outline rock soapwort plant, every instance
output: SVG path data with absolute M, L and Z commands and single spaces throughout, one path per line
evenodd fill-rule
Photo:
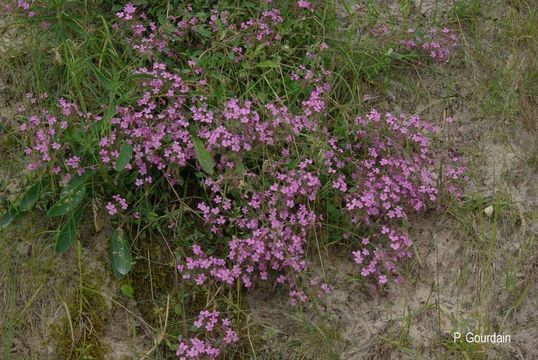
M 312 292 L 321 295 L 331 291 L 330 280 L 309 279 L 310 292 L 303 287 L 301 279 L 309 273 L 309 247 L 321 232 L 338 228 L 337 235 L 354 249 L 349 255 L 357 265 L 357 273 L 374 286 L 401 281 L 398 272 L 399 262 L 412 256 L 412 240 L 405 229 L 409 217 L 440 206 L 441 189 L 458 198 L 465 171 L 463 159 L 438 141 L 443 129 L 420 118 L 372 109 L 362 114 L 356 108 L 352 118 L 338 111 L 336 93 L 340 84 L 333 62 L 339 50 L 326 43 L 318 25 L 330 7 L 322 2 L 265 2 L 232 12 L 225 2 L 210 7 L 197 1 L 163 13 L 141 1 L 115 7 L 110 42 L 129 59 L 127 70 L 130 92 L 120 99 L 112 95 L 109 103 L 96 104 L 92 112 L 71 93 L 56 101 L 48 94 L 28 95 L 18 114 L 19 132 L 32 181 L 27 191 L 2 219 L 2 227 L 39 203 L 54 223 L 60 218 L 55 250 L 62 254 L 75 242 L 85 213 L 106 213 L 115 229 L 111 237 L 112 268 L 117 277 L 126 276 L 132 267 L 131 239 L 140 239 L 139 233 L 156 231 L 171 238 L 184 233 L 183 240 L 175 243 L 181 260 L 177 267 L 185 285 L 209 290 L 221 287 L 251 288 L 264 281 L 275 281 L 288 291 L 292 306 L 307 302 Z M 203 308 L 194 322 L 193 338 L 181 337 L 176 355 L 181 359 L 215 358 L 240 340 L 232 321 L 224 316 L 225 308 Z M 423 35 L 409 29 L 410 39 L 400 41 L 405 50 L 425 50 L 434 62 L 446 62 L 457 43 L 451 29 L 432 29 Z M 18 1 L 15 7 L 34 22 L 50 21 L 46 31 L 57 29 L 51 8 L 44 2 Z

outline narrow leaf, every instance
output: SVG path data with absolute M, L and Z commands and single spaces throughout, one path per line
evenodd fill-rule
M 112 264 L 114 273 L 116 277 L 120 278 L 126 275 L 130 270 L 132 266 L 132 259 L 129 246 L 125 238 L 124 233 L 121 229 L 118 229 L 113 232 L 112 237 Z
M 80 220 L 82 216 L 82 208 L 79 208 L 74 214 L 70 214 L 65 222 L 60 229 L 57 236 L 55 250 L 57 254 L 61 254 L 67 250 L 75 241 L 77 236 L 77 231 Z
M 196 157 L 202 168 L 207 174 L 212 175 L 214 174 L 214 162 L 212 156 L 204 146 L 201 140 L 194 136 L 192 136 Z
M 133 154 L 133 149 L 131 145 L 124 143 L 120 149 L 120 153 L 116 162 L 115 167 L 116 171 L 120 171 L 124 170 L 127 165 L 132 158 Z

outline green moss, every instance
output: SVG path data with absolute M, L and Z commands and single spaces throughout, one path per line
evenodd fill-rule
M 170 302 L 168 310 L 168 327 L 167 336 L 181 321 L 181 316 L 173 310 L 177 303 L 177 298 L 173 294 L 178 290 L 175 278 L 174 266 L 166 246 L 159 238 L 153 239 L 149 237 L 143 242 L 139 252 L 141 254 L 150 254 L 150 261 L 142 260 L 136 263 L 129 275 L 130 283 L 134 290 L 133 298 L 136 302 L 138 310 L 145 322 L 156 328 L 162 327 L 164 320 L 167 316 L 167 299 L 170 295 Z M 177 344 L 177 336 L 169 336 L 168 341 L 163 341 L 162 346 L 154 350 L 164 358 L 168 358 L 175 354 L 175 347 Z
M 52 336 L 56 339 L 58 348 L 57 353 L 58 358 L 64 359 L 97 360 L 106 358 L 111 349 L 102 340 L 104 336 L 109 315 L 109 307 L 104 298 L 99 294 L 91 289 L 98 288 L 99 282 L 94 280 L 94 282 L 78 289 L 78 291 L 72 295 L 67 304 L 68 312 L 58 325 L 52 327 Z M 87 274 L 86 278 L 97 279 L 101 279 L 99 273 Z

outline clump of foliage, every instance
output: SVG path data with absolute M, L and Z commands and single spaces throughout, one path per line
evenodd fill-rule
M 155 231 L 174 239 L 181 261 L 178 268 L 184 281 L 205 289 L 237 286 L 249 289 L 261 281 L 274 280 L 288 289 L 292 306 L 309 300 L 299 281 L 308 267 L 308 249 L 322 231 L 329 232 L 355 248 L 351 255 L 364 279 L 379 286 L 398 278 L 398 263 L 412 254 L 406 223 L 409 216 L 437 207 L 442 185 L 455 197 L 465 169 L 458 154 L 443 150 L 436 141 L 440 128 L 415 116 L 383 114 L 374 109 L 362 115 L 353 106 L 345 112 L 335 105 L 343 87 L 335 62 L 346 56 L 326 38 L 332 5 L 310 1 L 246 3 L 238 9 L 223 1 L 213 5 L 201 1 L 164 8 L 139 2 L 107 7 L 109 16 L 105 44 L 108 53 L 92 59 L 92 75 L 109 94 L 107 101 L 86 101 L 82 88 L 54 100 L 47 94 L 29 95 L 17 116 L 32 185 L 4 218 L 4 224 L 33 207 L 44 193 L 50 194 L 45 206 L 50 219 L 61 218 L 55 250 L 65 252 L 76 239 L 79 225 L 87 212 L 106 213 L 115 227 L 111 240 L 113 272 L 119 277 L 125 276 L 132 267 L 131 239 L 140 239 L 140 233 Z M 179 358 L 213 358 L 239 340 L 231 322 L 215 309 L 203 309 L 195 323 L 196 337 L 180 339 Z M 401 41 L 404 48 L 424 50 L 423 61 L 447 61 L 456 39 L 448 28 Z M 71 4 L 18 1 L 16 5 L 32 23 L 53 35 L 64 25 L 60 20 Z M 311 279 L 309 292 L 320 295 L 330 291 L 330 280 Z M 109 75 L 99 62 L 109 58 L 118 71 Z

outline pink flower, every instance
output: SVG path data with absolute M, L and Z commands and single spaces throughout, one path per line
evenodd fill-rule
M 112 216 L 116 214 L 118 212 L 116 207 L 113 203 L 109 202 L 108 202 L 106 206 L 106 208 L 108 212 L 109 215 Z
M 77 156 L 73 156 L 67 159 L 66 160 L 66 166 L 73 169 L 78 169 L 79 167 L 80 158 Z
M 297 7 L 304 9 L 306 9 L 310 11 L 314 11 L 313 5 L 308 1 L 304 0 L 298 0 L 297 3 Z

